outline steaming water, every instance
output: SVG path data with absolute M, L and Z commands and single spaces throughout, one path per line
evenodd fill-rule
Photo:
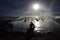
M 58 30 L 59 26 L 57 22 L 56 22 L 52 19 L 46 19 L 43 24 L 42 28 L 44 31 L 45 32 L 50 32 L 56 30 L 53 28 L 57 28 Z
M 43 25 L 38 28 L 40 28 L 39 32 L 44 32 L 45 33 L 50 32 L 55 30 L 59 31 L 57 29 L 59 28 L 59 24 L 52 19 L 50 18 L 45 18 L 44 21 L 43 20 L 41 24 Z M 26 32 L 29 27 L 30 21 L 25 22 L 22 20 L 20 21 L 15 21 L 11 23 L 13 23 L 13 27 L 14 31 L 19 31 Z

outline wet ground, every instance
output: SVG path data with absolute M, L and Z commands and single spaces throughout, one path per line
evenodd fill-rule
M 52 32 L 48 33 L 44 34 L 46 33 L 34 33 L 34 35 L 31 40 L 60 40 L 60 33 L 58 32 Z M 16 33 L 5 33 L 4 35 L 4 33 L 0 35 L 0 40 L 25 40 L 26 34 L 24 33 L 14 32 Z

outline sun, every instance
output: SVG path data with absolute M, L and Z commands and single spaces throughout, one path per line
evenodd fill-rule
M 40 8 L 39 4 L 34 4 L 33 7 L 34 10 L 38 10 Z

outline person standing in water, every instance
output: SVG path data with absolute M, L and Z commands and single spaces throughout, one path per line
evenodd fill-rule
M 25 40 L 31 40 L 34 34 L 34 30 L 35 26 L 31 21 L 29 27 L 27 31 L 26 38 Z

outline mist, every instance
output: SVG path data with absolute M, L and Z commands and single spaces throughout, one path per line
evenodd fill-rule
M 30 20 L 29 15 L 30 16 L 32 17 L 33 16 L 39 16 L 39 18 L 43 18 L 39 20 L 43 20 L 42 19 L 45 21 L 42 21 L 42 26 L 40 26 L 40 29 L 43 30 L 39 32 L 44 32 L 45 33 L 53 31 L 57 29 L 58 29 L 60 25 L 55 21 L 54 21 L 52 17 L 53 15 L 52 8 L 47 6 L 46 4 L 42 4 L 41 3 L 42 7 L 41 9 L 37 11 L 38 10 L 31 10 L 33 9 L 29 8 L 30 6 L 27 7 L 26 11 L 22 12 L 25 13 L 22 15 L 26 17 L 27 15 Z M 29 25 L 30 21 L 27 21 L 25 24 L 24 21 L 16 21 L 14 22 L 13 23 L 14 28 L 13 26 L 14 31 L 19 31 L 26 32 L 29 27 Z M 24 19 L 23 18 L 23 20 L 24 20 Z M 56 28 L 56 29 L 55 29 L 55 28 Z

